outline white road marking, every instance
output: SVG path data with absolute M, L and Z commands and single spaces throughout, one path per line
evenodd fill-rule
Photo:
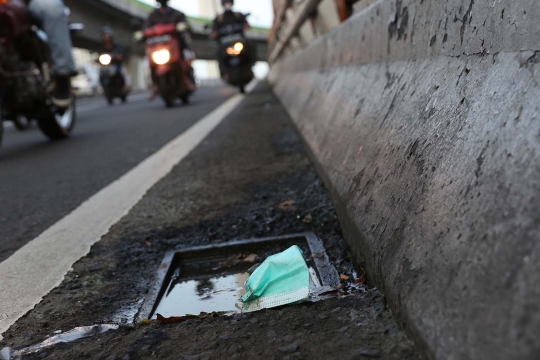
M 256 79 L 252 81 L 245 87 L 246 92 L 249 93 L 253 91 L 258 84 L 259 83 Z
M 77 107 L 77 111 L 78 113 L 82 113 L 94 110 L 102 109 L 106 109 L 110 107 L 105 101 L 103 98 L 103 102 L 100 101 L 96 103 L 85 104 L 79 105 Z M 132 103 L 138 102 L 149 98 L 150 95 L 147 93 L 143 93 L 139 94 L 135 94 L 128 97 L 128 101 L 127 104 Z
M 100 191 L 82 204 L 76 209 L 19 250 L 6 260 L 0 264 L 0 341 L 4 332 L 20 318 L 37 305 L 47 293 L 59 285 L 74 263 L 89 253 L 91 246 L 100 240 L 105 234 L 141 200 L 148 190 L 164 177 L 208 136 L 238 105 L 245 97 L 239 94 L 231 98 L 218 108 L 117 180 Z

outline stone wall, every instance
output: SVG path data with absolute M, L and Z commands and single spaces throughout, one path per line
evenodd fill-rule
M 273 64 L 271 78 L 277 94 L 290 113 L 334 195 L 348 242 L 359 264 L 367 269 L 370 283 L 383 289 L 391 307 L 429 357 L 440 359 L 540 359 L 540 172 L 540 3 L 536 0 L 379 0 L 307 47 Z

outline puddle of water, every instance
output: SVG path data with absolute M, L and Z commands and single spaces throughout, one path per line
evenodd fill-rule
M 152 318 L 155 319 L 158 313 L 165 317 L 173 317 L 189 315 L 190 314 L 197 315 L 202 312 L 211 313 L 211 312 L 236 311 L 236 302 L 245 294 L 244 283 L 249 278 L 249 273 L 240 273 L 206 279 L 180 281 L 173 277 L 168 285 L 167 291 L 161 300 Z
M 315 293 L 324 295 L 337 287 L 341 282 L 337 271 L 330 263 L 320 239 L 314 233 L 303 233 L 278 237 L 235 241 L 218 245 L 202 246 L 167 252 L 158 270 L 156 280 L 146 296 L 136 318 L 137 323 L 148 319 L 157 319 L 157 313 L 166 318 L 217 312 L 235 312 L 239 311 L 236 307 L 237 301 L 245 294 L 244 285 L 249 276 L 246 272 L 253 266 L 262 262 L 269 256 L 285 250 L 296 244 L 301 248 L 310 271 L 310 287 Z

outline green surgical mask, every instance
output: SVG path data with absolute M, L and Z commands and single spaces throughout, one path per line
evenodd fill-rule
M 306 300 L 309 298 L 310 277 L 308 267 L 303 257 L 302 249 L 295 245 L 283 252 L 269 257 L 257 268 L 245 283 L 246 294 L 241 299 L 243 303 L 242 312 L 250 312 L 260 310 L 266 308 L 270 308 Z

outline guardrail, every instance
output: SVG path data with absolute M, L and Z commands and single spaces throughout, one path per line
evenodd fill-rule
M 291 40 L 299 34 L 300 29 L 308 19 L 318 17 L 318 8 L 324 0 L 274 0 L 275 12 L 275 18 L 269 42 L 270 48 L 269 62 L 273 63 L 280 57 L 289 44 Z M 353 5 L 359 3 L 372 0 L 334 0 L 336 14 L 340 22 L 343 22 L 353 14 Z M 295 8 L 294 15 L 287 20 L 287 9 Z M 288 22 L 288 26 L 285 30 L 283 27 Z
M 272 50 L 269 57 L 269 62 L 272 63 L 280 56 L 287 45 L 293 37 L 297 34 L 299 29 L 305 22 L 309 18 L 315 14 L 319 3 L 323 0 L 307 0 L 301 4 L 295 17 L 286 30 L 284 38 L 279 40 L 279 41 Z M 281 17 L 277 19 L 280 21 L 276 25 L 275 32 L 276 36 L 284 20 L 287 8 L 291 6 L 292 0 L 287 0 L 283 2 L 284 5 L 282 10 L 277 14 Z

